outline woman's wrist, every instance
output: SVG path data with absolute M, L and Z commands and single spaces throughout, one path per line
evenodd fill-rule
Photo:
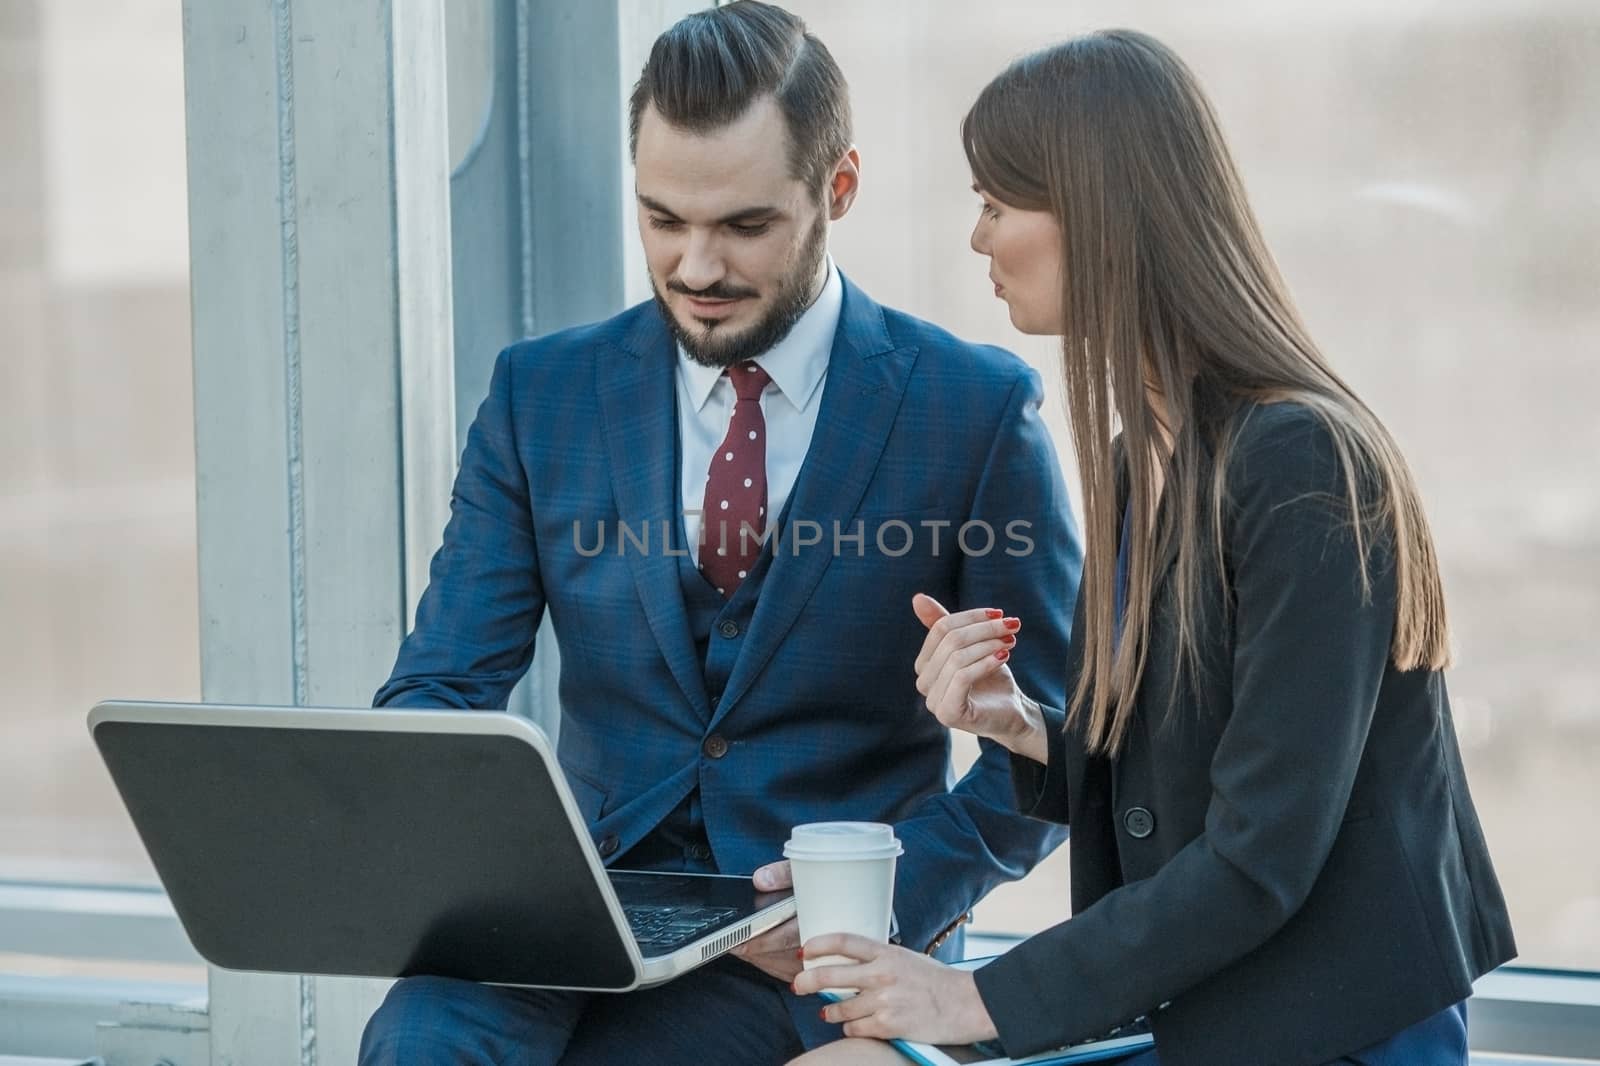
M 1012 734 L 994 738 L 1015 755 L 1022 756 L 1042 765 L 1048 765 L 1049 743 L 1045 718 L 1041 705 L 1026 694 L 1019 693 L 1021 712 L 1018 716 L 1018 727 Z
M 998 1039 L 998 1032 L 979 990 L 973 973 L 969 970 L 959 971 L 964 979 L 964 998 L 969 1006 L 967 1023 L 972 1027 L 969 1042 L 993 1040 Z

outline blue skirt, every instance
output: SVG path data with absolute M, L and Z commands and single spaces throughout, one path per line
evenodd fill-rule
M 1468 1062 L 1466 1005 L 1463 1001 L 1388 1038 L 1340 1058 L 1327 1066 L 1465 1066 Z M 1158 1049 L 1143 1052 L 1121 1061 L 1119 1066 L 1160 1066 Z

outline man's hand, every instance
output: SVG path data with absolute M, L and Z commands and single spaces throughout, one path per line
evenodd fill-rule
M 792 982 L 802 969 L 799 955 L 800 940 L 797 921 L 792 919 L 732 949 L 731 953 L 766 973 L 785 982 Z M 785 860 L 766 865 L 756 870 L 752 877 L 756 890 L 765 892 L 793 888 L 789 861 Z
M 799 994 L 813 994 L 824 988 L 857 988 L 859 994 L 823 1008 L 824 1020 L 843 1024 L 846 1037 L 905 1038 L 939 1044 L 959 1044 L 994 1038 L 997 1032 L 970 970 L 952 968 L 915 952 L 849 934 L 826 934 L 805 943 L 806 956 L 842 956 L 857 961 L 853 964 L 819 967 L 799 974 L 792 987 Z

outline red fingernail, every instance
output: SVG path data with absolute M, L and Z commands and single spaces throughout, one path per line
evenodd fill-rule
M 994 609 L 992 608 L 985 611 L 986 616 L 991 619 L 997 619 L 1003 617 L 1003 611 L 999 609 Z
M 1004 663 L 1009 657 L 1009 650 L 1003 649 L 995 653 L 996 659 Z
M 796 957 L 804 960 L 805 954 L 803 948 L 796 951 Z
M 1014 632 L 1020 629 L 1021 621 L 1017 618 L 1006 618 L 1003 623 L 1005 628 Z
M 826 1017 L 826 1010 L 825 1008 L 819 1012 L 819 1017 L 825 1022 L 829 1021 Z
M 1009 634 L 1001 638 L 1003 643 L 1008 646 L 1014 645 L 1016 641 L 1016 637 Z

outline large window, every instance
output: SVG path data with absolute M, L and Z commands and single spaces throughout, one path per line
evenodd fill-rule
M 834 50 L 851 81 L 865 176 L 862 198 L 833 238 L 837 262 L 876 296 L 973 338 L 1008 345 L 1056 382 L 1053 345 L 1015 335 L 965 241 L 977 209 L 957 137 L 957 121 L 984 82 L 1015 54 L 1103 24 L 1128 24 L 1163 37 L 1191 62 L 1217 103 L 1266 231 L 1316 336 L 1399 437 L 1422 485 L 1442 554 L 1459 650 L 1450 685 L 1473 789 L 1511 903 L 1525 963 L 1600 969 L 1600 854 L 1589 819 L 1600 806 L 1600 661 L 1591 648 L 1600 626 L 1600 423 L 1588 410 L 1600 388 L 1600 231 L 1599 69 L 1592 63 L 1600 10 L 1576 0 L 1406 0 L 1338 5 L 1195 5 L 1179 0 L 1064 4 L 1051 0 L 789 0 Z M 194 699 L 199 688 L 180 5 L 173 0 L 15 0 L 0 12 L 0 494 L 0 840 L 0 879 L 153 883 L 153 874 L 83 728 L 88 706 L 109 695 Z M 979 909 L 983 929 L 1029 931 L 1067 912 L 1065 853 Z M 1072 478 L 1059 397 L 1048 412 Z
M 0 678 L 0 880 L 154 883 L 154 874 L 86 732 L 85 715 L 95 701 L 110 696 L 192 699 L 199 693 L 193 440 L 190 365 L 181 10 L 172 0 L 25 0 L 0 5 L 0 307 Z
M 1011 347 L 1056 383 L 1053 346 L 1016 335 L 966 241 L 977 207 L 958 137 L 958 121 L 985 81 L 1015 55 L 1085 30 L 1120 24 L 1151 32 L 1176 48 L 1197 72 L 1219 109 L 1263 226 L 1314 333 L 1339 368 L 1397 434 L 1421 483 L 1442 556 L 1458 651 L 1449 683 L 1472 788 L 1509 899 L 1525 964 L 1600 969 L 1600 853 L 1591 819 L 1600 802 L 1600 661 L 1592 647 L 1600 625 L 1600 423 L 1591 412 L 1600 388 L 1600 206 L 1592 192 L 1600 181 L 1600 70 L 1593 62 L 1600 8 L 1561 0 L 1413 0 L 1335 5 L 1137 3 L 791 0 L 838 58 L 851 83 L 864 176 L 861 198 L 832 241 L 837 262 L 877 297 L 970 337 Z M 1028 931 L 1059 920 L 1068 908 L 1064 854 L 1025 881 L 999 890 L 978 912 L 979 927 Z M 1071 457 L 1057 397 L 1049 412 L 1064 458 Z

